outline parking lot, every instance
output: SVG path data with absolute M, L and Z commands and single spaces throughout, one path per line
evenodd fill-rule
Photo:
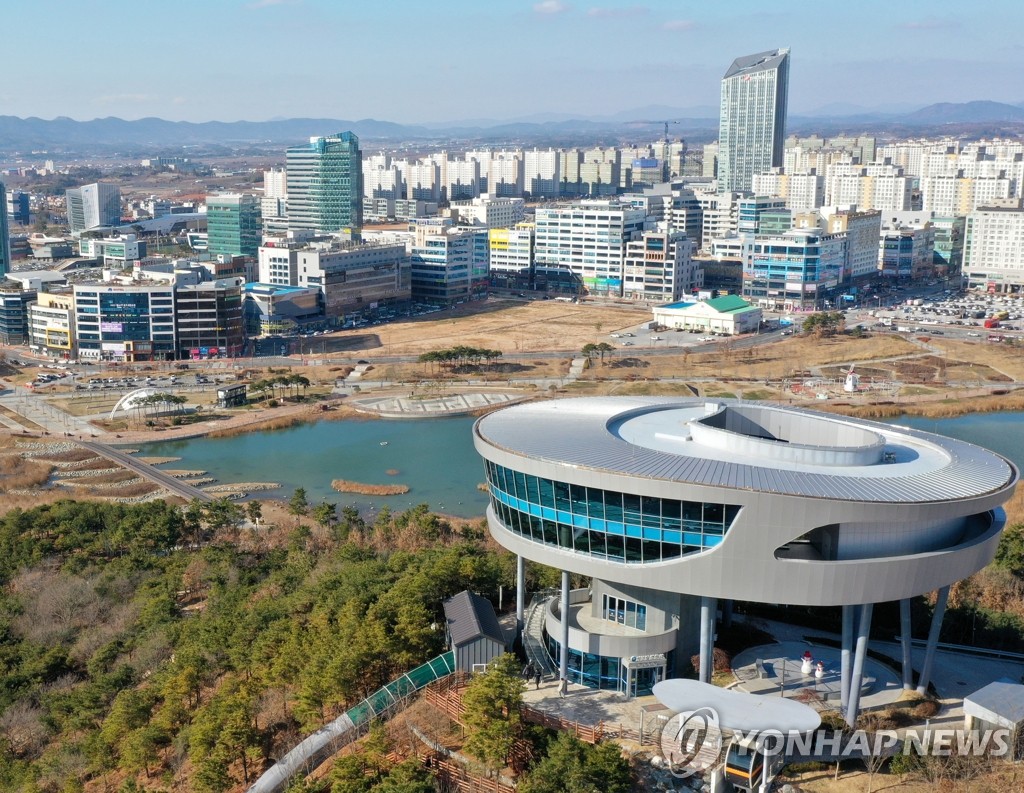
M 1008 335 L 1016 337 L 1024 326 L 1024 303 L 1016 296 L 955 292 L 950 290 L 936 295 L 904 299 L 899 303 L 882 308 L 850 312 L 854 319 L 849 324 L 860 324 L 871 329 L 953 336 L 968 339 L 981 339 L 1000 342 Z

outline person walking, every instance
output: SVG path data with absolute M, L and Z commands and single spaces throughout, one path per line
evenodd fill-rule
M 534 672 L 535 690 L 539 690 L 539 686 L 541 679 L 541 672 L 539 666 Z
M 559 683 L 558 693 L 560 698 L 565 698 L 567 691 L 567 687 L 568 683 L 566 678 L 562 677 Z

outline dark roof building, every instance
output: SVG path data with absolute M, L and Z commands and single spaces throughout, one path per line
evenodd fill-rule
M 459 593 L 443 603 L 447 632 L 455 655 L 457 671 L 473 671 L 474 667 L 486 666 L 492 660 L 505 652 L 505 638 L 492 605 L 488 600 L 467 590 Z

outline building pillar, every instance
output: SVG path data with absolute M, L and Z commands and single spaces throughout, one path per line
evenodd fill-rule
M 716 598 L 702 597 L 700 608 L 700 638 L 699 661 L 699 681 L 709 683 L 711 679 L 713 664 L 713 649 L 715 622 Z
M 562 571 L 561 586 L 561 633 L 559 673 L 559 681 L 568 681 L 569 635 L 570 589 L 570 575 L 568 571 Z
M 900 600 L 901 639 L 902 661 L 903 690 L 909 690 L 913 689 L 913 677 L 911 647 L 912 634 L 911 607 L 910 598 Z
M 869 603 L 860 606 L 856 642 L 846 715 L 846 722 L 851 728 L 855 727 L 859 711 L 859 702 L 863 677 L 863 673 L 872 616 L 873 604 Z
M 842 608 L 841 651 L 841 678 L 840 682 L 841 710 L 845 714 L 849 699 L 850 688 L 851 656 L 853 644 L 855 613 L 855 606 L 844 606 Z
M 516 614 L 517 636 L 521 641 L 524 627 L 525 595 L 525 558 L 521 555 L 517 555 L 516 584 Z
M 926 646 L 925 656 L 917 688 L 917 693 L 927 694 L 928 686 L 936 648 L 947 603 L 950 586 L 946 585 L 938 590 L 936 603 L 934 609 Z
M 733 605 L 734 601 L 731 599 L 722 600 L 721 613 L 721 626 L 724 628 L 728 628 L 732 626 L 733 610 Z

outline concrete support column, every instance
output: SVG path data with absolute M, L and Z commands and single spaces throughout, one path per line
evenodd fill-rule
M 570 591 L 570 575 L 568 571 L 562 571 L 561 586 L 561 609 L 560 613 L 561 621 L 559 679 L 568 681 L 569 635 Z
M 923 694 L 927 693 L 934 656 L 948 599 L 949 585 L 939 588 L 926 646 L 925 656 L 916 692 Z
M 713 649 L 716 609 L 716 598 L 701 597 L 700 614 L 699 680 L 703 682 L 710 682 L 712 673 L 713 661 Z
M 859 702 L 863 677 L 863 672 L 869 636 L 873 608 L 873 604 L 869 603 L 861 605 L 857 628 L 857 636 L 851 676 L 848 703 L 846 711 L 846 722 L 851 728 L 855 727 L 859 711 Z
M 732 626 L 733 610 L 733 599 L 722 600 L 721 611 L 721 626 L 724 628 L 728 628 Z
M 901 639 L 903 688 L 910 691 L 913 687 L 913 675 L 911 649 L 912 632 L 911 611 L 911 603 L 910 598 L 900 600 Z
M 842 606 L 841 652 L 841 712 L 845 713 L 848 704 L 850 689 L 851 657 L 852 652 L 855 616 L 855 606 Z
M 525 558 L 519 554 L 517 558 L 516 581 L 516 612 L 517 634 L 521 641 L 524 626 L 525 598 Z

